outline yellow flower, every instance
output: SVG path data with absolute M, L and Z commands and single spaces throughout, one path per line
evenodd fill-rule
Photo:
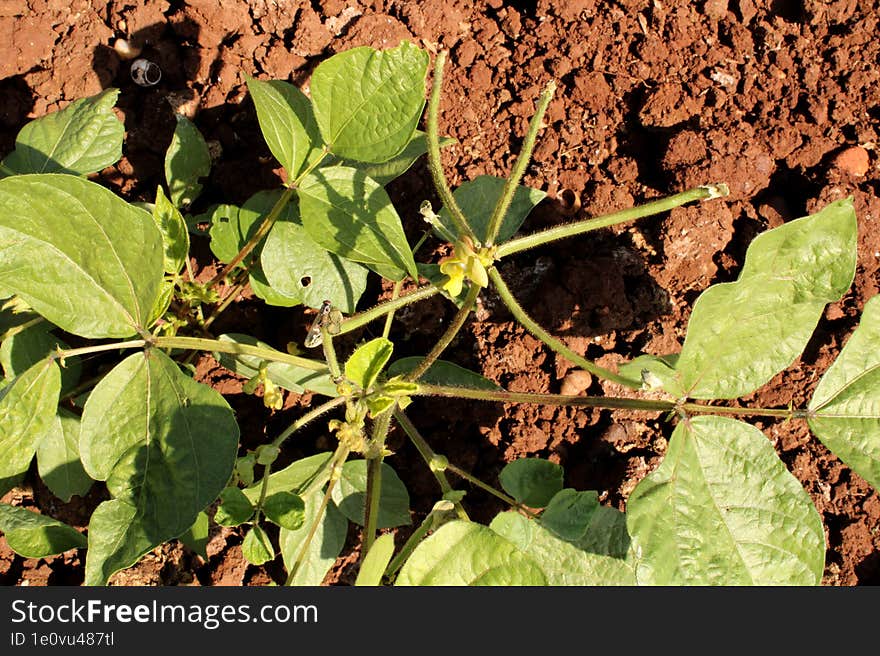
M 472 241 L 467 237 L 463 237 L 454 244 L 454 255 L 440 262 L 440 271 L 450 278 L 441 287 L 454 297 L 461 293 L 465 278 L 480 287 L 486 287 L 488 283 L 488 276 L 486 267 L 491 266 L 494 258 L 490 250 L 483 248 L 475 250 Z

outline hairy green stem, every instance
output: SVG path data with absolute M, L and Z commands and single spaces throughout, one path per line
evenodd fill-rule
M 377 448 L 379 455 L 367 458 L 367 477 L 365 495 L 366 494 L 363 548 L 361 552 L 361 558 L 365 557 L 375 540 L 377 528 L 380 496 L 381 492 L 381 466 L 383 459 L 381 452 L 389 431 L 392 412 L 388 410 L 377 417 L 373 424 L 372 439 Z
M 159 336 L 152 339 L 153 346 L 160 348 L 194 349 L 204 351 L 246 355 L 252 355 L 271 362 L 281 362 L 298 366 L 314 371 L 323 372 L 328 371 L 327 365 L 321 362 L 262 347 L 222 340 L 192 337 L 167 337 Z
M 502 300 L 520 324 L 524 326 L 527 330 L 553 350 L 581 368 L 599 377 L 633 389 L 639 389 L 641 384 L 630 380 L 598 365 L 590 361 L 573 351 L 560 340 L 550 335 L 547 331 L 531 318 L 513 296 L 506 284 L 495 267 L 491 267 L 488 272 L 489 276 Z
M 451 463 L 447 463 L 447 469 L 476 486 L 516 508 L 533 518 L 538 516 L 518 502 L 513 498 L 501 491 L 489 485 L 462 469 Z
M 506 180 L 502 193 L 495 206 L 489 221 L 485 246 L 489 247 L 493 245 L 518 187 L 519 183 L 523 176 L 533 153 L 537 135 L 541 128 L 544 116 L 555 91 L 557 85 L 552 79 L 544 88 L 538 100 L 536 111 L 531 120 L 528 131 L 519 154 L 510 175 Z
M 477 239 L 454 198 L 442 168 L 440 152 L 438 120 L 443 71 L 447 55 L 446 51 L 441 51 L 436 55 L 433 77 L 432 91 L 429 99 L 427 119 L 427 131 L 428 159 L 429 167 L 436 190 L 454 225 L 459 235 L 467 235 L 476 243 Z
M 671 196 L 646 203 L 646 204 L 598 217 L 559 226 L 543 231 L 508 241 L 498 246 L 495 257 L 500 258 L 519 252 L 537 247 L 553 241 L 582 234 L 591 231 L 631 221 L 664 212 L 693 201 L 718 198 L 730 194 L 727 186 L 722 184 L 697 187 Z
M 382 338 L 388 339 L 392 325 L 394 316 L 394 310 L 392 309 L 386 316 L 382 334 Z M 392 300 L 399 298 L 403 283 L 403 279 L 395 283 L 392 292 Z
M 326 326 L 321 327 L 322 337 L 322 346 L 325 357 L 332 379 L 336 381 L 341 378 L 342 374 L 338 361 L 333 341 L 333 337 L 329 332 Z
M 339 334 L 344 334 L 357 329 L 385 315 L 405 306 L 430 297 L 438 293 L 440 289 L 432 285 L 425 285 L 412 292 L 398 298 L 381 303 L 367 310 L 347 318 L 341 324 Z
M 295 421 L 277 437 L 273 440 L 272 444 L 279 448 L 283 442 L 294 433 L 315 419 L 331 410 L 344 404 L 347 398 L 343 396 L 339 396 L 323 403 L 306 413 Z

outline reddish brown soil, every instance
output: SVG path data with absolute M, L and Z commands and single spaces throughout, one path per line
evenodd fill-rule
M 766 406 L 805 405 L 813 388 L 856 324 L 865 300 L 878 292 L 880 248 L 880 173 L 875 147 L 880 129 L 880 4 L 875 0 L 719 0 L 646 2 L 428 0 L 420 2 L 337 0 L 322 3 L 218 2 L 1 0 L 0 22 L 0 154 L 10 151 L 16 133 L 26 121 L 111 85 L 123 89 L 118 104 L 127 128 L 125 158 L 98 178 L 130 200 L 150 200 L 162 178 L 162 158 L 173 131 L 173 108 L 188 114 L 222 152 L 200 204 L 239 201 L 278 182 L 278 169 L 259 135 L 253 105 L 246 96 L 244 75 L 285 79 L 305 87 L 317 62 L 352 46 L 392 47 L 405 38 L 431 50 L 450 49 L 440 129 L 459 141 L 442 155 L 453 186 L 480 174 L 505 175 L 512 165 L 540 89 L 552 77 L 560 84 L 525 182 L 550 194 L 526 223 L 526 231 L 607 212 L 707 182 L 728 182 L 731 197 L 505 260 L 501 272 L 530 313 L 575 350 L 610 366 L 643 351 L 663 354 L 678 349 L 694 298 L 710 284 L 735 279 L 754 235 L 844 196 L 854 196 L 860 227 L 858 271 L 851 292 L 828 309 L 803 357 L 746 402 Z M 547 457 L 566 466 L 568 486 L 598 490 L 604 502 L 622 508 L 630 491 L 661 459 L 670 427 L 654 415 L 421 400 L 410 413 L 436 450 L 491 483 L 506 460 L 527 455 Z M 827 451 L 802 423 L 757 422 L 814 500 L 827 529 L 826 585 L 880 584 L 880 495 Z M 516 391 L 619 393 L 613 386 L 569 374 L 571 367 L 515 324 L 492 293 L 486 293 L 480 311 L 445 355 Z M 215 530 L 206 562 L 174 541 L 114 578 L 114 584 L 258 585 L 279 579 L 279 563 L 257 568 L 243 562 L 237 530 Z M 226 394 L 240 417 L 244 447 L 252 447 L 298 416 L 310 399 L 290 397 L 285 409 L 271 417 L 257 399 L 241 394 L 241 384 L 206 357 L 199 362 L 200 376 Z M 279 345 L 302 337 L 307 319 L 301 309 L 267 309 L 245 296 L 216 325 L 217 332 L 240 329 Z M 82 553 L 72 552 L 45 561 L 15 557 L 0 538 L 0 581 L 7 584 L 76 584 L 82 581 Z M 453 314 L 448 303 L 430 301 L 400 315 L 395 334 L 401 355 L 424 353 L 441 322 Z M 39 509 L 83 528 L 102 491 L 63 505 L 32 476 L 4 499 Z M 412 449 L 395 430 L 390 461 L 407 484 L 417 521 L 436 501 L 437 489 Z M 426 197 L 438 205 L 423 162 L 388 187 L 412 237 L 420 234 L 417 205 Z M 134 85 L 110 45 L 117 36 L 132 39 L 163 68 L 162 82 L 148 90 Z M 352 529 L 347 547 L 325 582 L 350 584 L 359 550 L 359 533 Z M 475 519 L 488 520 L 500 507 L 477 489 L 466 499 Z M 284 457 L 292 459 L 330 445 L 317 431 L 299 440 Z M 196 241 L 198 267 L 210 264 L 204 242 Z M 364 307 L 388 292 L 373 285 L 363 300 Z

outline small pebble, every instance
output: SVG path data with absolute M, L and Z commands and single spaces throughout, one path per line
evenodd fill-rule
M 869 155 L 866 149 L 859 146 L 852 146 L 840 152 L 834 159 L 833 166 L 843 173 L 854 176 L 862 177 L 868 172 L 870 165 Z
M 592 383 L 592 377 L 589 372 L 581 370 L 574 370 L 566 375 L 562 382 L 560 391 L 562 395 L 573 396 L 580 394 L 590 387 Z

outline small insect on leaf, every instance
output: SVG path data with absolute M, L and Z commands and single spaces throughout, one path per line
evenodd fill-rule
M 322 335 L 322 329 L 327 323 L 332 308 L 330 300 L 324 300 L 320 309 L 317 315 L 313 321 L 307 334 L 304 341 L 305 348 L 313 348 L 321 345 L 323 340 Z

